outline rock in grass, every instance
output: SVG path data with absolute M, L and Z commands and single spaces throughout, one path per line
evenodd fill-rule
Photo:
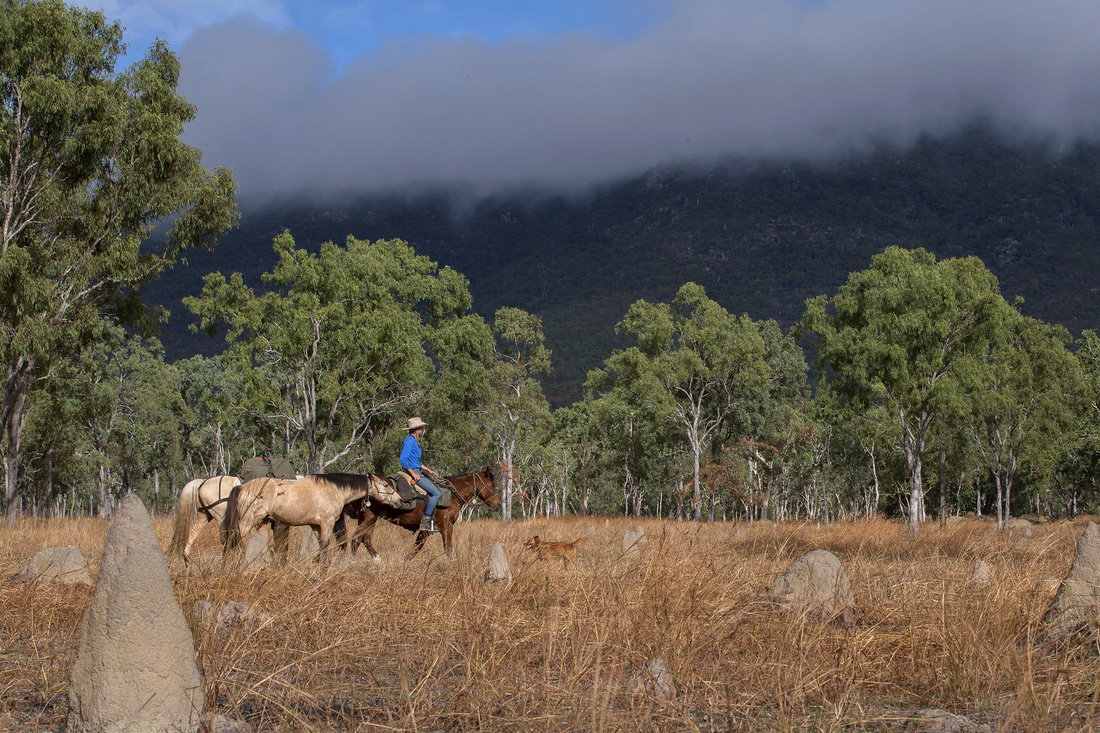
M 260 531 L 253 533 L 246 546 L 239 568 L 242 572 L 256 572 L 273 561 L 273 552 L 269 545 L 268 537 L 265 533 Z
M 992 729 L 988 725 L 970 720 L 966 716 L 954 714 L 944 710 L 936 709 L 926 709 L 920 711 L 916 716 L 920 733 L 992 733 Z
M 510 584 L 512 581 L 512 575 L 505 555 L 501 543 L 495 542 L 488 557 L 488 567 L 485 573 L 485 582 L 488 584 L 499 584 L 497 583 Z
M 826 550 L 815 550 L 795 561 L 768 591 L 768 596 L 784 610 L 809 616 L 817 616 L 829 620 L 839 618 L 847 622 L 854 604 L 854 599 L 846 573 L 837 557 Z
M 631 677 L 628 684 L 631 691 L 636 694 L 644 694 L 665 701 L 674 700 L 678 695 L 678 691 L 671 673 L 664 658 L 655 658 L 648 661 L 642 669 L 635 672 Z
M 79 549 L 74 546 L 48 548 L 36 553 L 24 569 L 10 579 L 15 582 L 36 582 L 54 584 L 83 585 L 92 585 L 92 580 L 88 572 L 86 563 Z
M 648 542 L 644 529 L 640 524 L 635 529 L 626 531 L 624 534 L 622 542 L 622 552 L 625 557 L 636 558 L 640 557 L 643 548 Z
M 230 601 L 223 604 L 215 610 L 213 605 L 210 601 L 200 600 L 194 606 L 193 613 L 203 625 L 214 623 L 217 630 L 223 633 L 236 626 L 249 626 L 270 621 L 269 616 L 238 602 Z
M 70 678 L 68 730 L 72 733 L 97 731 L 148 731 L 195 732 L 201 723 L 204 705 L 202 679 L 196 663 L 192 636 L 175 596 L 161 549 L 154 535 L 149 514 L 138 497 L 130 493 L 123 502 L 119 514 L 107 534 L 93 599 L 81 622 L 78 654 Z
M 985 588 L 989 586 L 991 582 L 990 570 L 987 564 L 980 560 L 976 562 L 969 582 L 971 586 L 979 588 Z
M 205 731 L 210 731 L 210 733 L 253 733 L 253 729 L 245 722 L 219 714 L 204 716 Z
M 299 546 L 298 558 L 303 559 L 314 559 L 320 554 L 320 545 L 316 533 L 311 528 L 307 528 L 307 531 L 303 533 Z
M 1071 569 L 1061 585 L 1050 608 L 1043 619 L 1047 636 L 1055 639 L 1086 631 L 1094 633 L 1100 620 L 1100 528 L 1094 522 L 1089 522 L 1077 545 Z

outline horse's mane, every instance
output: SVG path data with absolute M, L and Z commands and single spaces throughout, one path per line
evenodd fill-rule
M 370 487 L 373 479 L 372 475 L 366 475 L 346 473 L 324 473 L 322 474 L 311 474 L 305 477 L 318 482 L 324 482 L 341 489 L 348 489 L 357 490 Z

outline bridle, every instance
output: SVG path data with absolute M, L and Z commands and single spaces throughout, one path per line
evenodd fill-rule
M 480 471 L 473 474 L 474 495 L 471 501 L 475 498 L 479 499 L 488 506 L 488 502 L 480 496 L 478 489 L 478 480 L 482 473 L 489 473 L 490 478 L 487 483 L 484 478 L 481 479 L 483 484 L 491 486 L 495 492 L 495 478 L 489 469 L 487 469 L 483 472 Z
M 488 506 L 488 502 L 480 495 L 478 482 L 480 477 L 481 484 L 493 487 L 495 491 L 495 480 L 490 472 L 490 478 L 488 481 L 480 476 L 487 471 L 476 471 L 469 474 L 472 479 L 473 490 L 470 499 L 462 498 L 464 504 L 472 503 L 475 500 L 480 500 Z M 452 490 L 454 487 L 453 482 L 446 480 L 451 484 Z M 456 495 L 459 492 L 455 491 Z

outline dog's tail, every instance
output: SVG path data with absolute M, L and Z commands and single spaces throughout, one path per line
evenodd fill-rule
M 581 545 L 588 537 L 582 536 L 576 539 L 570 544 L 574 547 Z

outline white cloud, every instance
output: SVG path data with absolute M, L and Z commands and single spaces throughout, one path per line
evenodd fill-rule
M 1064 0 L 1055 7 L 1037 0 L 844 0 L 808 6 L 773 0 L 678 0 L 662 23 L 632 40 L 615 42 L 576 35 L 549 41 L 485 44 L 469 39 L 417 39 L 415 43 L 392 42 L 352 61 L 339 76 L 333 76 L 331 58 L 306 36 L 238 18 L 198 31 L 182 50 L 182 89 L 200 110 L 187 138 L 205 151 L 207 163 L 233 165 L 244 195 L 469 182 L 486 189 L 521 184 L 581 186 L 636 173 L 661 162 L 728 156 L 830 156 L 885 138 L 904 144 L 923 132 L 940 133 L 981 112 L 1014 133 L 1069 139 L 1096 134 L 1100 120 L 1100 57 L 1095 29 L 1100 29 L 1100 5 L 1093 0 Z

